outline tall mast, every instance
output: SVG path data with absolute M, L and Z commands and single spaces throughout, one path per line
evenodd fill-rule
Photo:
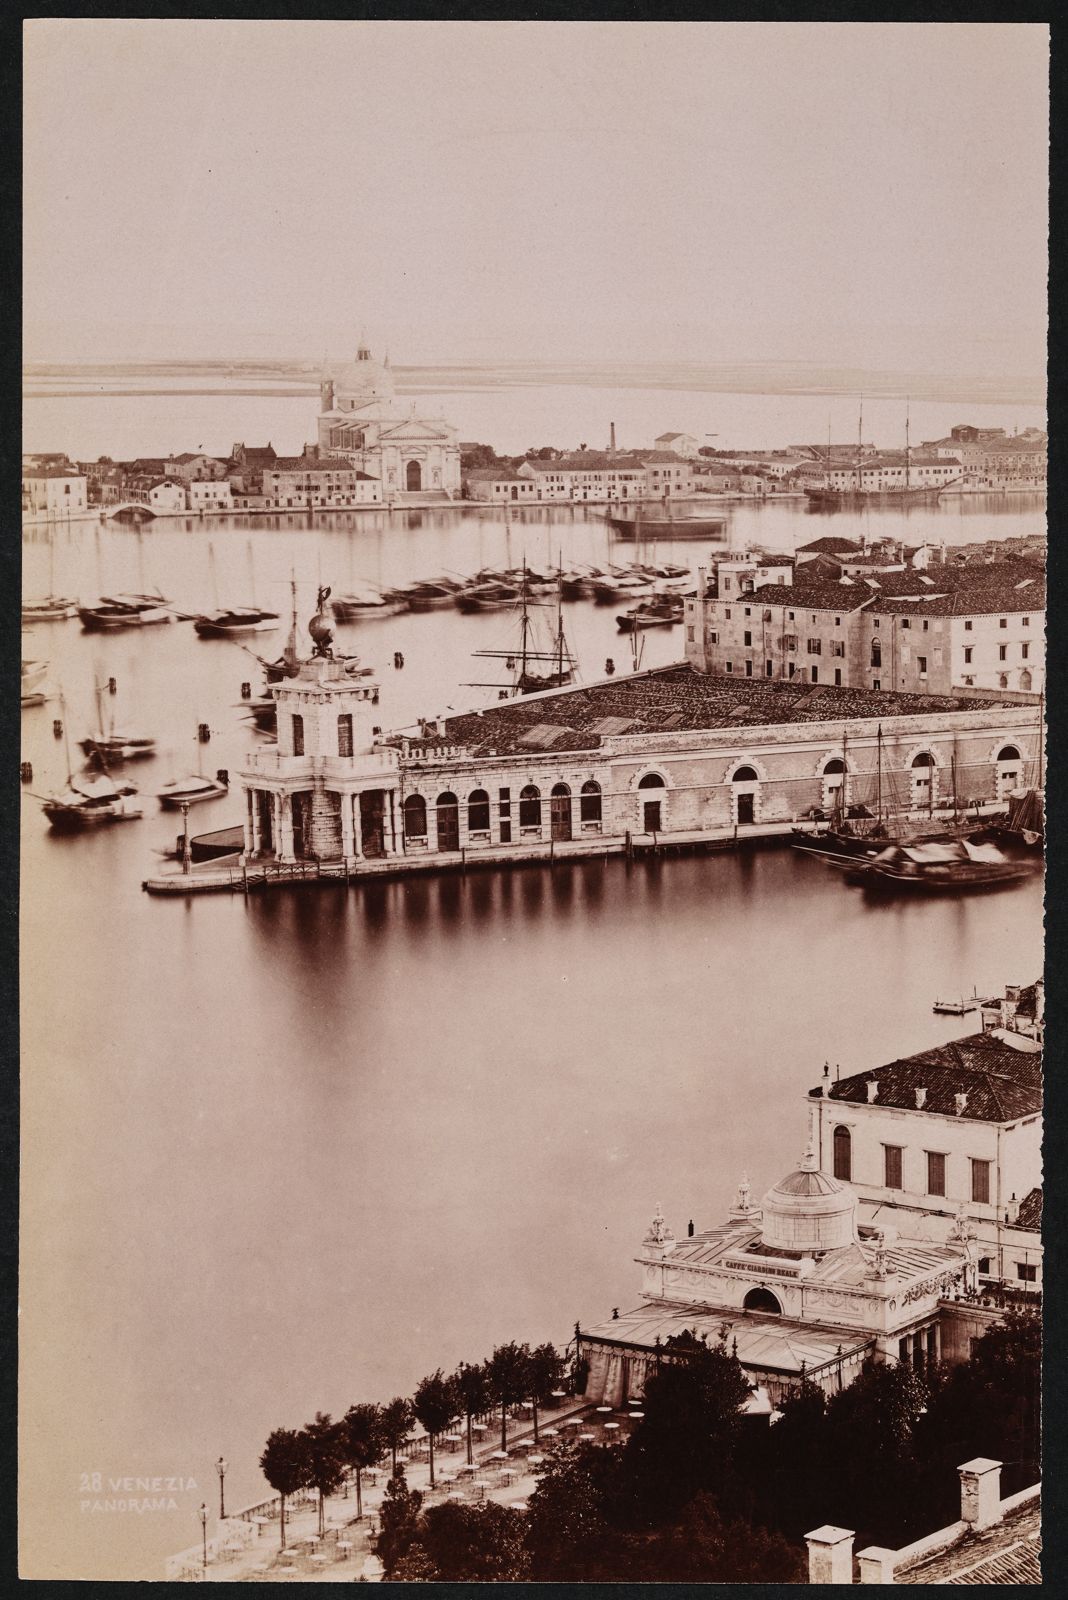
M 856 471 L 856 485 L 858 492 L 862 489 L 862 468 L 861 464 L 863 451 L 863 399 L 861 395 L 859 404 L 858 423 L 858 445 Z
M 909 425 L 909 401 L 907 396 L 906 399 L 905 440 L 905 488 L 907 493 L 910 485 L 910 448 Z
M 876 813 L 877 821 L 881 821 L 883 815 L 882 792 L 882 735 L 881 722 L 877 726 L 877 774 L 876 797 Z

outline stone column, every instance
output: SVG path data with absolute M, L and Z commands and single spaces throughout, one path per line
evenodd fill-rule
M 249 789 L 246 793 L 246 813 L 243 830 L 244 836 L 243 848 L 245 856 L 253 855 L 258 847 L 257 835 L 258 831 L 257 806 L 257 798 L 255 790 Z
M 805 1538 L 808 1548 L 809 1584 L 821 1583 L 838 1585 L 851 1584 L 853 1580 L 853 1547 L 854 1531 L 831 1525 L 825 1525 L 806 1534 Z
M 386 854 L 392 856 L 397 854 L 396 792 L 391 789 L 385 792 L 384 823 L 384 846 Z
M 291 862 L 295 859 L 294 848 L 294 834 L 292 810 L 292 797 L 288 794 L 279 794 L 279 857 Z
M 348 803 L 351 810 L 352 845 L 352 856 L 358 860 L 363 858 L 362 841 L 362 825 L 359 792 L 349 798 Z
M 437 852 L 438 846 L 437 811 L 436 798 L 427 798 L 427 846 L 428 852 Z
M 976 1532 L 1002 1521 L 1000 1477 L 1002 1463 L 988 1458 L 975 1458 L 957 1467 L 961 1485 L 961 1519 Z
M 352 859 L 355 854 L 354 843 L 354 806 L 358 801 L 358 796 L 351 796 L 343 792 L 340 796 L 341 838 L 342 857 L 346 860 Z

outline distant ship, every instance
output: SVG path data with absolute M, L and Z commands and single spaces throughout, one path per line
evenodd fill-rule
M 608 514 L 606 519 L 611 527 L 620 537 L 637 541 L 660 538 L 677 540 L 713 538 L 721 535 L 726 525 L 726 518 L 686 514 L 677 514 L 672 506 L 658 503 L 648 509 L 638 506 L 634 515 Z
M 933 486 L 912 484 L 910 480 L 911 453 L 909 439 L 909 416 L 906 410 L 905 436 L 904 482 L 899 485 L 866 489 L 863 484 L 864 463 L 862 451 L 863 413 L 861 404 L 857 456 L 853 472 L 855 482 L 849 487 L 838 488 L 827 486 L 806 488 L 805 492 L 810 506 L 819 510 L 854 510 L 883 505 L 891 506 L 936 505 L 946 485 Z M 831 458 L 828 452 L 828 470 L 831 466 Z

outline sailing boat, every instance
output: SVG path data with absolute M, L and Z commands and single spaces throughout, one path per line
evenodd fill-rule
M 55 568 L 54 529 L 50 520 L 47 532 L 49 551 L 49 585 L 47 597 L 37 600 L 22 600 L 22 621 L 26 623 L 38 621 L 64 620 L 74 616 L 78 609 L 76 600 L 65 597 L 60 597 L 55 594 Z
M 101 763 L 117 763 L 154 756 L 156 748 L 155 738 L 116 731 L 113 712 L 106 731 L 102 697 L 104 686 L 98 681 L 96 685 L 98 736 L 90 735 L 80 741 L 80 747 L 87 757 L 97 757 Z
M 168 623 L 172 620 L 169 601 L 158 590 L 154 593 L 144 592 L 143 552 L 142 535 L 138 528 L 137 539 L 139 578 L 142 585 L 142 592 L 120 594 L 113 596 L 100 595 L 100 604 L 94 607 L 78 605 L 77 610 L 86 631 L 112 631 L 122 628 Z
M 256 603 L 252 544 L 249 540 L 248 547 L 250 578 L 250 593 L 253 603 L 248 606 L 219 607 L 214 545 L 209 543 L 209 559 L 213 591 L 216 609 L 210 613 L 194 617 L 194 630 L 201 638 L 214 638 L 231 637 L 235 634 L 276 630 L 280 622 L 280 614 L 262 610 Z
M 228 791 L 227 785 L 222 779 L 209 777 L 201 771 L 199 765 L 192 774 L 165 782 L 157 792 L 163 809 L 177 809 L 183 804 L 191 804 L 214 799 L 225 795 Z M 199 752 L 199 730 L 194 736 L 195 746 Z
M 46 697 L 40 686 L 47 674 L 49 663 L 45 661 L 29 660 L 21 658 L 21 706 L 35 706 L 43 703 Z
M 86 771 L 76 776 L 72 773 L 66 732 L 67 724 L 62 693 L 60 697 L 67 762 L 67 787 L 65 791 L 42 799 L 42 809 L 51 828 L 56 832 L 73 833 L 107 823 L 138 819 L 142 814 L 142 807 L 136 803 L 137 789 L 133 784 L 114 782 L 102 761 L 96 760 L 97 772 Z
M 899 484 L 866 487 L 864 483 L 863 446 L 863 403 L 861 398 L 859 416 L 857 453 L 852 475 L 852 487 L 832 487 L 828 481 L 824 486 L 809 488 L 805 491 L 810 505 L 820 510 L 861 509 L 873 505 L 936 505 L 942 492 L 948 485 L 915 485 L 912 481 L 908 405 L 906 405 L 904 466 L 904 481 Z M 830 453 L 827 460 L 828 478 L 831 470 Z
M 530 614 L 526 570 L 524 566 L 524 581 L 521 589 L 520 644 L 518 651 L 475 651 L 475 655 L 482 658 L 503 659 L 516 673 L 512 688 L 512 694 L 529 694 L 564 686 L 573 682 L 577 664 L 566 641 L 562 617 L 562 595 L 558 587 L 557 626 L 552 649 L 548 651 L 537 649 Z M 549 671 L 535 670 L 531 664 L 549 663 Z M 500 688 L 498 684 L 476 684 L 470 686 Z

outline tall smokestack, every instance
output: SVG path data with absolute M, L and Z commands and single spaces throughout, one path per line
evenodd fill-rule
M 613 421 L 610 425 L 610 451 L 615 454 L 616 451 L 616 435 L 615 424 Z

